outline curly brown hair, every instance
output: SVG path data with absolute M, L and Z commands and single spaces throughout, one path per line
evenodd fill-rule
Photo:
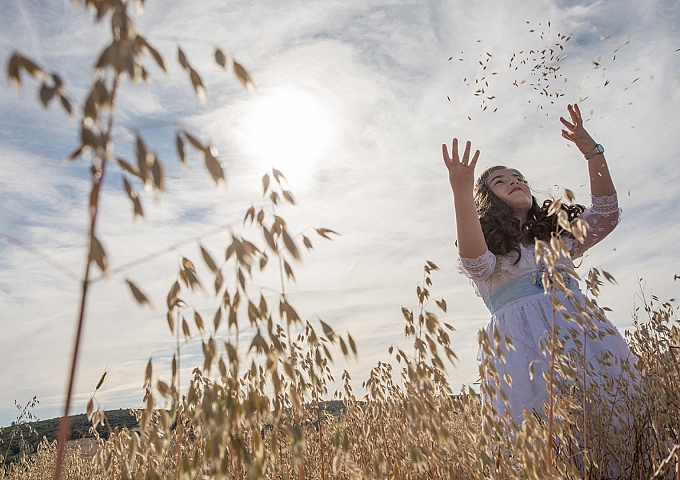
M 507 169 L 511 170 L 520 176 L 522 181 L 526 182 L 525 178 L 518 170 L 502 166 L 495 166 L 487 169 L 481 174 L 476 183 L 474 193 L 476 206 L 483 233 L 488 249 L 496 255 L 506 255 L 513 251 L 518 253 L 518 257 L 515 263 L 519 262 L 521 255 L 520 244 L 531 244 L 537 239 L 548 241 L 552 233 L 557 231 L 558 222 L 557 215 L 548 215 L 548 210 L 554 199 L 545 200 L 541 207 L 532 195 L 532 205 L 528 213 L 526 221 L 522 226 L 513 213 L 511 207 L 493 193 L 487 183 L 490 174 L 501 169 Z M 586 208 L 582 205 L 577 204 L 569 205 L 563 203 L 561 207 L 567 214 L 570 222 L 579 216 Z

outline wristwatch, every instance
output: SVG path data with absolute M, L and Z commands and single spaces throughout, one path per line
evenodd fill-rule
M 596 145 L 593 150 L 590 151 L 585 154 L 584 155 L 584 156 L 586 160 L 590 160 L 595 155 L 604 153 L 604 147 L 600 144 L 596 144 Z

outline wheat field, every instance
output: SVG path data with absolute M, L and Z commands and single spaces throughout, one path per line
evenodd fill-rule
M 602 388 L 581 389 L 581 383 L 564 379 L 555 385 L 553 422 L 545 415 L 528 414 L 522 426 L 516 426 L 481 400 L 490 396 L 491 382 L 482 382 L 482 397 L 470 390 L 454 391 L 445 375 L 445 364 L 456 355 L 450 350 L 446 324 L 441 326 L 436 314 L 429 310 L 434 263 L 425 264 L 425 283 L 418 288 L 421 311 L 403 310 L 406 336 L 413 341 L 414 353 L 392 348 L 387 361 L 378 363 L 362 386 L 367 394 L 355 397 L 348 373 L 341 374 L 345 389 L 333 394 L 344 401 L 345 411 L 335 417 L 321 408 L 332 376 L 329 347 L 336 343 L 346 355 L 352 355 L 351 336 L 344 340 L 324 323 L 320 332 L 295 317 L 293 306 L 280 306 L 281 318 L 274 322 L 272 313 L 255 306 L 257 322 L 269 322 L 269 339 L 254 337 L 252 358 L 242 358 L 233 346 L 212 350 L 213 335 L 204 343 L 205 364 L 195 368 L 188 392 L 177 392 L 172 379 L 151 385 L 152 365 L 147 366 L 146 408 L 135 411 L 139 428 L 112 430 L 108 439 L 96 438 L 86 449 L 76 444 L 66 450 L 62 478 L 133 478 L 138 479 L 267 478 L 325 479 L 434 478 L 577 478 L 600 479 L 623 478 L 677 478 L 678 409 L 677 307 L 671 302 L 648 300 L 636 310 L 633 329 L 626 338 L 636 357 L 642 380 L 632 389 L 623 379 L 600 378 L 590 385 L 606 386 L 622 393 L 614 404 Z M 47 479 L 53 475 L 57 446 L 44 441 L 36 453 L 0 469 L 0 479 Z M 104 413 L 91 407 L 88 413 L 94 424 L 106 423 Z M 480 336 L 484 348 L 495 349 L 499 342 Z M 596 272 L 592 272 L 587 282 L 594 287 L 601 284 Z M 437 309 L 446 309 L 446 302 L 438 299 Z

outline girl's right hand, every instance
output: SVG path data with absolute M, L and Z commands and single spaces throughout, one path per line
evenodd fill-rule
M 480 154 L 480 150 L 476 150 L 472 159 L 470 161 L 471 142 L 467 141 L 464 153 L 461 160 L 458 152 L 458 139 L 453 137 L 451 152 L 450 156 L 446 145 L 442 144 L 442 152 L 444 161 L 449 173 L 449 181 L 455 197 L 459 193 L 463 194 L 467 192 L 472 193 L 474 186 L 474 170 Z

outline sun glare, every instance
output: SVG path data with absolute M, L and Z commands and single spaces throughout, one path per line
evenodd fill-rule
M 332 142 L 336 132 L 336 127 L 328 108 L 314 94 L 305 91 L 289 89 L 281 89 L 264 93 L 254 98 L 243 118 L 240 139 L 245 154 L 251 157 L 263 171 L 271 167 L 280 170 L 291 184 L 299 188 L 307 185 L 312 176 L 315 166 Z

